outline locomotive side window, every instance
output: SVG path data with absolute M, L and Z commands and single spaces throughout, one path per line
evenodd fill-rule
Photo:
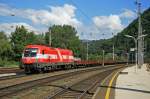
M 26 49 L 25 49 L 24 53 L 24 57 L 36 57 L 37 53 L 37 50 L 39 49 L 35 48 L 28 48 Z
M 45 54 L 43 49 L 42 52 L 43 56 Z

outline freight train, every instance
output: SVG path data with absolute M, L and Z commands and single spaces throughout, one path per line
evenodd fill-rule
M 23 65 L 21 65 L 24 69 L 26 73 L 37 72 L 44 72 L 52 70 L 66 69 L 70 68 L 74 68 L 85 67 L 90 66 L 103 64 L 102 63 L 101 61 L 82 61 L 78 58 L 74 58 L 73 52 L 72 51 L 67 49 L 55 48 L 43 45 L 27 45 L 24 50 L 22 55 L 21 64 Z M 110 61 L 109 63 L 107 60 L 107 64 L 112 64 L 115 62 Z

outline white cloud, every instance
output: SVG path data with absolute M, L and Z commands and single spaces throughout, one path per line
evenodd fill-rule
M 106 29 L 104 30 L 108 29 L 114 31 L 119 31 L 123 29 L 123 25 L 122 25 L 120 17 L 117 15 L 112 15 L 108 16 L 97 16 L 93 17 L 93 21 L 96 26 L 100 29 Z
M 112 37 L 112 33 L 116 34 L 115 35 L 122 30 L 124 30 L 122 29 L 126 26 L 124 26 L 121 19 L 119 15 L 110 15 L 108 16 L 94 16 L 92 19 L 92 20 L 94 24 L 90 26 L 84 26 L 80 29 L 83 29 L 80 31 L 84 31 L 84 35 L 81 35 L 80 33 L 80 38 L 83 39 L 91 39 L 89 40 L 98 39 L 104 39 L 104 38 L 106 39 Z M 92 32 L 92 36 L 91 34 Z
M 124 9 L 124 10 L 119 16 L 122 18 L 135 18 L 136 17 L 136 13 L 128 9 Z
M 4 16 L 9 15 L 10 16 L 12 12 L 11 12 L 10 8 L 11 9 L 8 5 L 1 3 L 0 4 L 0 15 Z
M 71 25 L 75 27 L 77 27 L 82 24 L 79 20 L 78 21 L 75 15 L 75 12 L 76 8 L 72 5 L 66 4 L 63 6 L 52 6 L 51 5 L 50 10 L 43 10 L 27 9 L 20 9 L 12 8 L 4 4 L 0 4 L 0 15 L 7 16 L 11 16 L 9 15 L 14 14 L 15 16 L 31 20 L 34 24 L 38 24 L 49 25 L 51 24 L 52 26 L 53 24 L 60 25 L 66 24 Z
M 40 33 L 40 31 L 39 31 L 28 24 L 26 23 L 1 23 L 0 26 L 0 28 L 1 26 L 0 31 L 4 31 L 7 35 L 10 35 L 11 32 L 15 31 L 16 27 L 18 26 L 22 26 L 23 25 L 26 29 L 30 31 L 34 31 L 36 33 Z
M 39 26 L 47 25 L 46 26 L 55 24 L 57 25 L 61 25 L 65 24 L 74 26 L 77 30 L 79 34 L 80 38 L 85 39 L 100 39 L 104 38 L 103 36 L 102 38 L 102 34 L 105 33 L 105 39 L 106 38 L 108 38 L 112 37 L 112 33 L 116 33 L 115 34 L 121 31 L 126 25 L 127 24 L 123 24 L 125 17 L 127 21 L 128 20 L 132 20 L 135 16 L 135 13 L 130 10 L 126 9 L 121 13 L 119 14 L 111 14 L 107 16 L 95 16 L 92 18 L 92 22 L 93 24 L 88 25 L 83 23 L 77 19 L 75 12 L 78 9 L 74 6 L 69 4 L 65 4 L 62 6 L 49 6 L 49 10 L 43 9 L 38 10 L 36 9 L 21 9 L 13 8 L 5 4 L 1 4 L 0 2 L 0 16 L 9 16 L 12 14 L 13 14 L 18 18 L 22 18 L 27 19 L 33 22 L 35 26 L 37 26 L 41 28 L 39 28 L 36 29 L 24 22 L 19 23 L 19 24 L 24 25 L 30 30 L 38 31 L 42 32 L 46 31 L 46 28 L 41 29 L 42 27 Z M 10 34 L 10 30 L 13 31 L 13 30 L 14 29 L 10 28 L 12 24 L 18 25 L 18 23 L 12 23 L 10 24 L 6 23 L 2 23 L 4 24 L 0 24 L 1 30 L 8 31 L 9 31 Z M 80 35 L 83 33 L 84 33 L 84 35 Z M 92 37 L 91 35 L 92 32 Z
M 104 39 L 112 37 L 112 33 L 114 33 L 115 36 L 118 32 L 119 32 L 123 30 L 124 27 L 125 29 L 125 26 L 129 25 L 127 24 L 122 23 L 125 21 L 129 21 L 130 22 L 136 17 L 136 13 L 128 9 L 124 9 L 124 11 L 122 13 L 118 14 L 111 14 L 107 16 L 94 16 L 92 19 L 92 20 L 94 24 L 91 27 L 90 25 L 87 29 L 87 26 L 83 26 L 82 29 L 83 30 L 87 32 L 83 34 L 87 35 L 88 36 L 84 36 L 80 35 L 82 39 L 88 38 L 89 39 Z M 91 32 L 93 35 L 94 36 L 90 36 Z
M 83 25 L 78 29 L 79 33 L 80 39 L 84 39 L 95 40 L 104 39 L 104 38 L 106 39 L 112 37 L 112 33 L 116 34 L 115 35 L 122 30 L 123 30 L 124 26 L 122 23 L 122 21 L 120 17 L 118 16 L 120 15 L 111 15 L 107 16 L 94 16 L 92 19 L 93 24 L 89 25 L 85 25 L 85 24 Z

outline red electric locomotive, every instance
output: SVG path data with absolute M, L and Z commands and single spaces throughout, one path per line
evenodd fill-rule
M 24 67 L 26 74 L 27 72 L 44 71 L 58 69 L 66 68 L 66 66 L 70 66 L 69 67 L 73 65 L 74 59 L 73 52 L 70 50 L 66 49 L 54 48 L 42 45 L 29 45 L 27 46 L 26 46 L 23 52 L 21 62 L 23 67 Z

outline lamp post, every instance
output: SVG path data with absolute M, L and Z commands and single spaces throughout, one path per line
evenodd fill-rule
M 138 64 L 137 58 L 137 53 L 138 55 L 137 51 L 138 53 L 137 48 L 138 48 L 137 45 L 137 41 L 142 38 L 148 35 L 143 35 L 139 36 L 136 38 L 130 35 L 125 35 L 126 37 L 131 38 L 134 40 L 135 44 L 135 53 L 136 51 L 135 58 L 136 56 L 135 65 L 136 63 L 135 73 L 137 70 L 136 71 L 137 67 L 137 62 Z
M 11 16 L 15 16 L 16 15 L 12 13 Z

